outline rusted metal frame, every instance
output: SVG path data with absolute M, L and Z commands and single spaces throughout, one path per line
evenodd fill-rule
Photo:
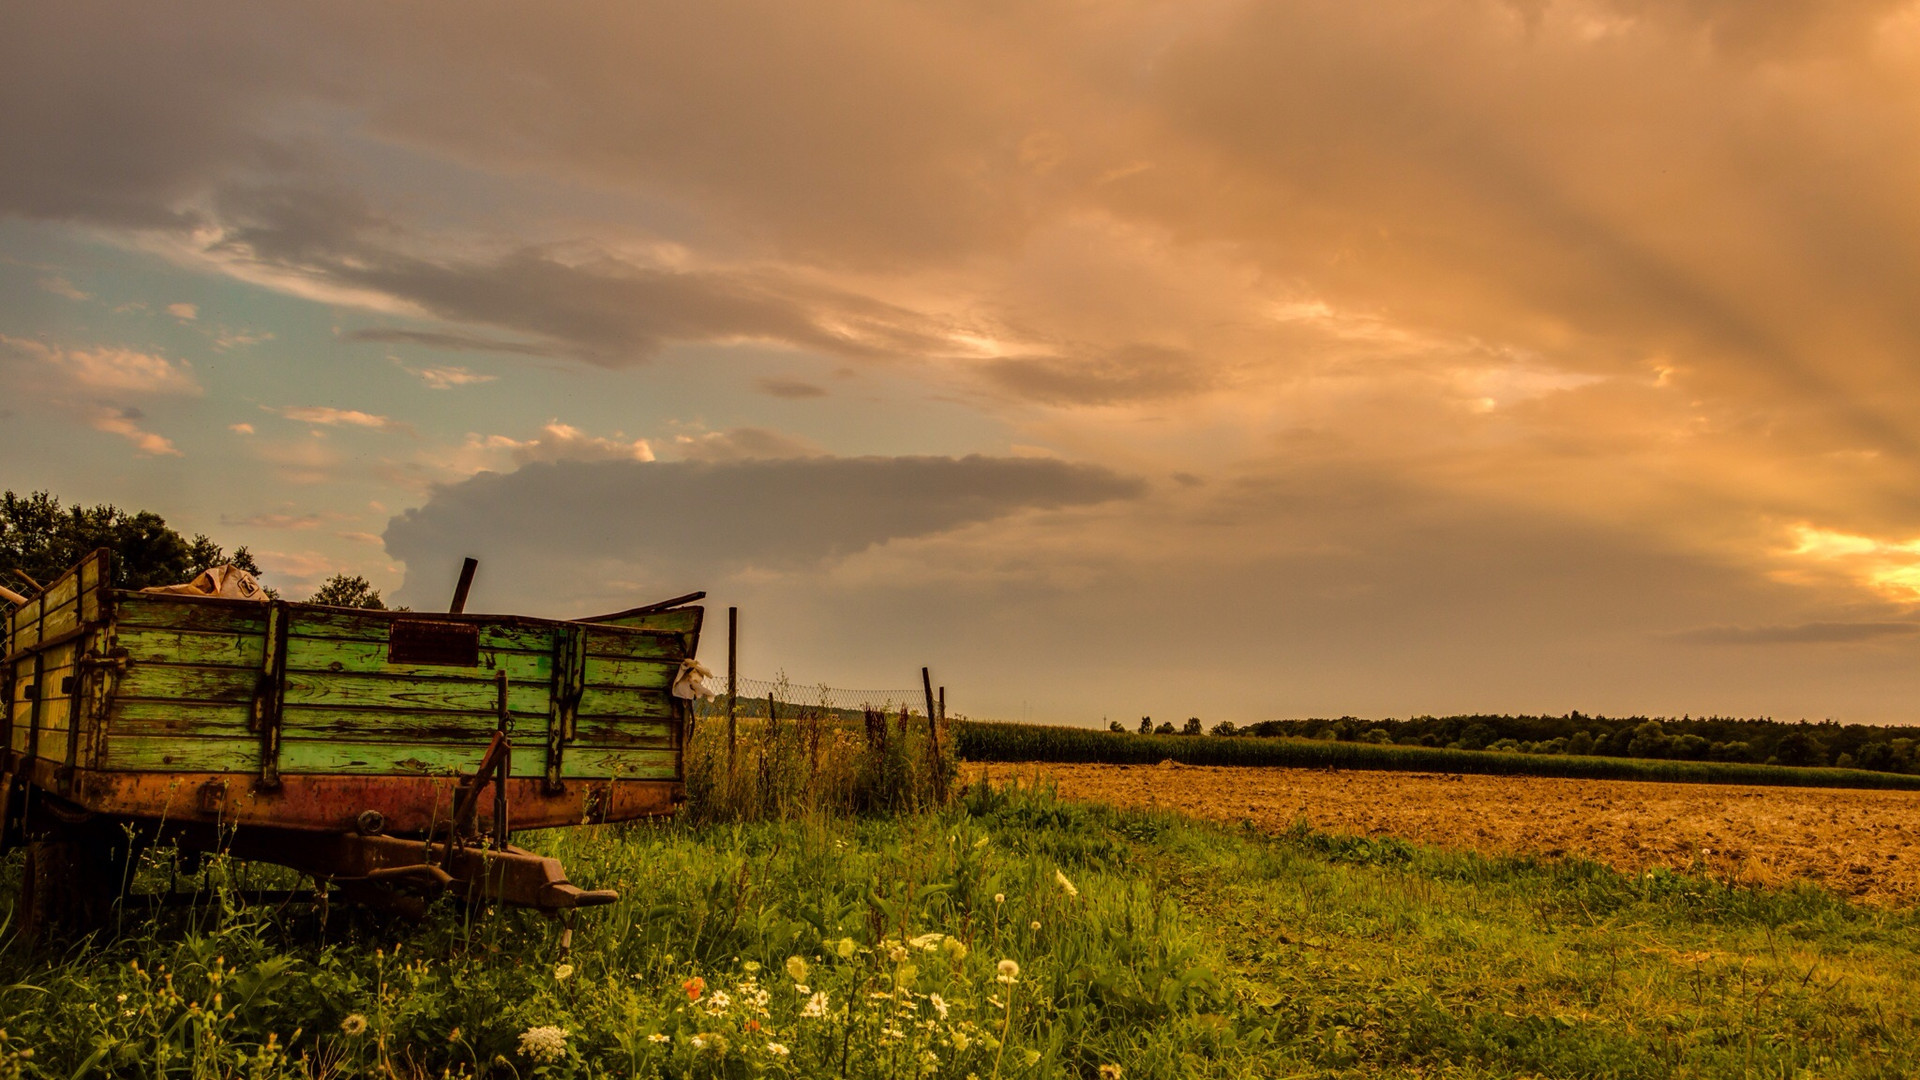
M 585 688 L 585 628 L 579 625 L 564 624 L 555 628 L 555 655 L 547 737 L 546 790 L 550 793 L 563 792 L 562 767 L 564 745 L 575 737 L 578 707 Z
M 286 654 L 290 617 L 287 602 L 276 600 L 269 603 L 264 639 L 262 672 L 256 689 L 250 727 L 260 737 L 260 755 L 258 786 L 269 791 L 280 787 L 278 762 L 285 691 Z
M 494 793 L 494 847 L 503 850 L 509 845 L 510 826 L 507 790 L 512 771 L 511 758 L 511 715 L 509 707 L 509 678 L 504 669 L 496 672 L 497 692 L 497 715 L 496 738 L 500 741 L 501 757 Z
M 585 890 L 569 882 L 560 861 L 513 847 L 493 851 L 438 841 L 422 842 L 384 835 L 364 836 L 353 833 L 307 833 L 288 830 L 242 828 L 222 846 L 236 858 L 277 863 L 350 889 L 409 887 L 429 892 L 449 890 L 470 900 L 494 899 L 508 904 L 553 911 L 611 903 L 619 897 L 615 890 Z M 220 843 L 217 835 L 200 828 L 181 837 L 187 843 Z

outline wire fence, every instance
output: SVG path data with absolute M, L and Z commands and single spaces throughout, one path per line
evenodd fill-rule
M 869 708 L 888 711 L 896 710 L 902 705 L 924 710 L 924 690 L 919 688 L 886 690 L 855 689 L 800 682 L 782 676 L 774 679 L 737 678 L 737 696 L 742 702 L 757 700 L 763 702 L 771 695 L 779 704 L 857 711 Z M 725 674 L 719 674 L 708 682 L 723 703 L 726 692 Z

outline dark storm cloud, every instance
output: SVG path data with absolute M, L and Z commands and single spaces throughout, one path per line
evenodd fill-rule
M 1137 497 L 1144 489 L 1141 482 L 1098 467 L 1053 461 L 972 457 L 828 458 L 718 462 L 563 462 L 527 465 L 510 474 L 485 473 L 437 490 L 426 504 L 392 519 L 384 536 L 388 552 L 425 576 L 463 555 L 481 555 L 506 575 L 543 584 L 576 579 L 580 596 L 594 595 L 594 569 L 618 564 L 623 573 L 669 589 L 680 580 L 730 573 L 746 568 L 799 571 L 900 538 L 922 537 L 1032 509 L 1058 509 Z

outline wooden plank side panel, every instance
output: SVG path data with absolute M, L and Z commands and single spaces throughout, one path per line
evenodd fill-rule
M 388 646 L 385 639 L 374 641 L 292 635 L 289 639 L 287 653 L 288 671 L 391 675 L 414 677 L 447 677 L 492 679 L 497 670 L 507 670 L 511 682 L 547 684 L 551 678 L 551 651 L 531 652 L 494 648 L 481 648 L 477 667 L 423 664 L 394 664 L 388 662 Z
M 582 695 L 578 712 L 581 722 L 590 718 L 633 719 L 669 719 L 672 715 L 669 695 L 663 691 L 588 686 Z
M 121 676 L 115 700 L 122 702 L 137 700 L 164 702 L 199 702 L 232 705 L 251 705 L 259 679 L 258 671 L 236 667 L 196 666 L 146 662 L 130 664 Z
M 282 736 L 324 740 L 358 741 L 384 739 L 399 743 L 462 743 L 484 748 L 497 726 L 497 716 L 491 712 L 353 710 L 306 706 L 289 706 L 283 711 Z M 531 738 L 534 731 L 544 731 L 545 715 L 520 714 L 513 717 L 513 736 L 522 739 Z
M 469 677 L 413 677 L 321 672 L 288 673 L 284 699 L 287 706 L 317 706 L 402 712 L 412 710 L 493 714 L 497 711 L 497 687 L 491 674 L 481 669 L 465 669 L 477 672 Z M 510 713 L 544 716 L 549 706 L 550 688 L 544 684 L 509 682 L 508 703 Z
M 653 659 L 677 663 L 687 655 L 685 642 L 680 634 L 665 630 L 635 629 L 620 629 L 590 624 L 584 634 L 586 651 L 589 656 L 622 659 Z
M 429 613 L 359 613 L 338 609 L 309 608 L 295 606 L 290 627 L 291 634 L 311 638 L 329 638 L 379 643 L 384 650 L 390 636 L 392 623 L 400 620 L 431 621 L 442 619 L 472 623 L 477 620 L 447 617 Z M 477 622 L 479 648 L 530 652 L 552 651 L 553 625 L 530 621 Z
M 151 736 L 134 739 L 112 738 L 107 756 L 113 769 L 132 771 L 231 772 L 252 773 L 258 770 L 260 741 L 250 737 L 220 737 L 208 735 Z
M 671 659 L 628 659 L 588 655 L 585 671 L 585 682 L 587 686 L 611 689 L 638 689 L 649 690 L 664 694 L 668 692 L 679 669 L 679 662 Z
M 109 709 L 108 736 L 102 744 L 103 767 L 113 767 L 116 750 L 130 741 L 157 736 L 231 738 L 250 738 L 251 706 L 198 702 L 129 700 L 115 699 Z
M 264 638 L 262 633 L 251 634 L 207 631 L 175 630 L 122 626 L 116 633 L 116 644 L 127 651 L 130 662 L 136 664 L 147 662 L 234 667 L 258 672 L 263 664 Z
M 567 778 L 606 778 L 671 780 L 679 777 L 679 755 L 673 749 L 612 749 L 574 746 L 570 748 L 563 762 L 563 776 Z
M 264 634 L 267 604 L 249 601 L 193 598 L 119 590 L 113 593 L 116 622 L 121 628 L 140 627 L 171 631 L 198 631 L 260 637 Z

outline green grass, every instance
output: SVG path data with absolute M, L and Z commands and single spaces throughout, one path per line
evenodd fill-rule
M 1517 753 L 1288 738 L 1188 735 L 1142 735 L 1063 726 L 967 721 L 953 724 L 957 752 L 967 760 L 1148 764 L 1170 759 L 1186 764 L 1391 770 L 1679 782 L 1920 790 L 1920 776 L 1852 769 L 1787 767 L 1755 764 Z
M 203 906 L 150 916 L 133 901 L 120 939 L 50 955 L 0 948 L 0 1076 L 592 1076 L 1095 1077 L 1114 1064 L 1129 1078 L 1270 1076 L 1897 1077 L 1920 1074 L 1920 915 L 1854 906 L 1812 887 L 1754 891 L 1683 873 L 1627 877 L 1591 863 L 1500 859 L 1303 831 L 1273 838 L 1169 816 L 1058 802 L 1044 792 L 972 790 L 954 807 L 904 816 L 695 826 L 673 823 L 570 829 L 538 837 L 585 884 L 619 886 L 621 903 L 583 916 L 563 957 L 559 923 L 518 911 L 473 919 L 445 904 L 421 927 L 336 910 L 323 930 L 306 910 L 247 908 L 214 888 Z M 557 1061 L 522 1052 L 523 1033 L 545 1026 L 568 1032 Z M 1018 962 L 1017 982 L 998 982 L 1000 960 Z M 813 993 L 827 994 L 822 1016 L 802 1016 Z M 0 869 L 0 887 L 15 883 L 17 856 Z M 216 862 L 214 885 L 236 872 Z

